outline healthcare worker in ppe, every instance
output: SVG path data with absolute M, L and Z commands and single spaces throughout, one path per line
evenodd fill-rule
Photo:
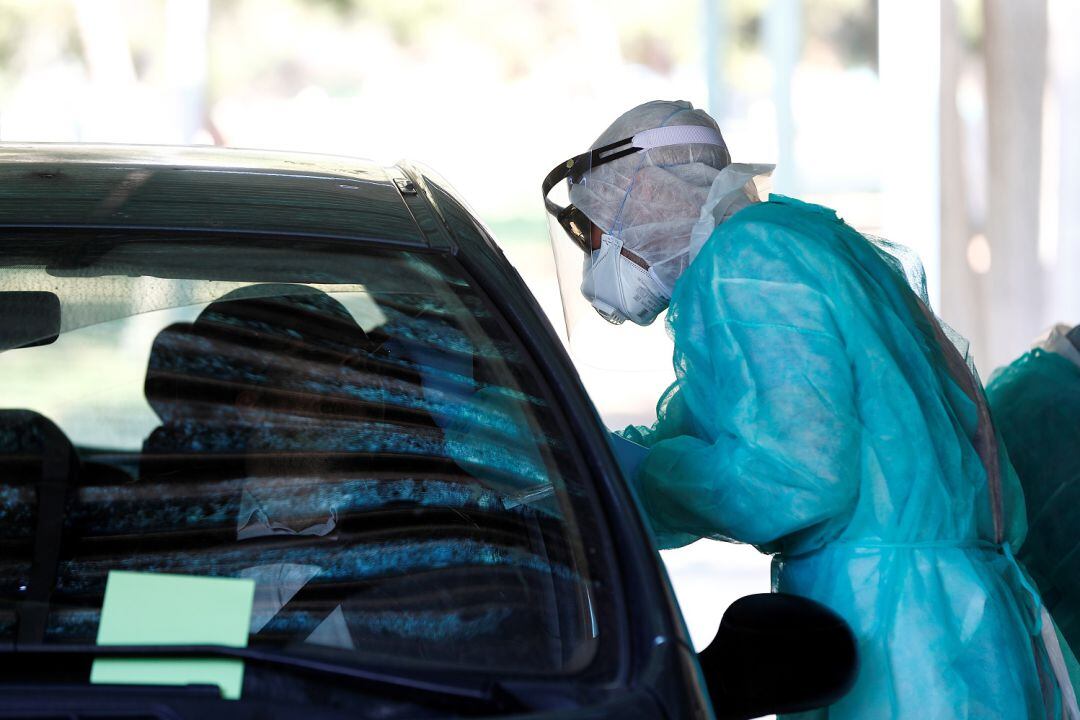
M 714 120 L 684 102 L 649 102 L 623 114 L 582 154 L 553 169 L 543 183 L 557 261 L 573 247 L 584 274 L 579 291 L 606 320 L 648 325 L 667 307 L 676 380 L 660 399 L 653 428 L 629 427 L 622 435 L 650 449 L 631 480 L 662 548 L 680 547 L 702 537 L 750 543 L 773 556 L 774 590 L 806 596 L 832 607 L 848 621 L 859 640 L 860 668 L 853 690 L 832 707 L 800 717 L 857 718 L 1077 718 L 1076 701 L 1061 648 L 1036 588 L 1014 557 L 1026 531 L 1023 495 L 992 423 L 980 382 L 927 305 L 916 268 L 903 265 L 900 248 L 863 237 L 826 208 L 775 195 L 759 203 L 751 179 L 761 168 L 734 165 Z M 565 207 L 552 190 L 568 185 Z
M 1009 365 L 995 372 L 987 387 L 987 394 L 998 428 L 1023 487 L 1029 525 L 1028 535 L 1019 556 L 1038 583 L 1045 603 L 1072 649 L 1080 647 L 1080 540 L 1080 361 L 1080 327 L 1058 325 L 1031 350 Z

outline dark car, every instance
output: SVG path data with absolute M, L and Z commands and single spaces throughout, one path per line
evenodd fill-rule
M 733 606 L 701 661 L 692 650 L 658 556 L 611 453 L 605 431 L 551 327 L 486 230 L 438 177 L 408 164 L 388 168 L 341 158 L 185 148 L 1 145 L 0 164 L 0 716 L 228 718 L 410 718 L 449 717 L 690 718 L 739 717 L 823 705 L 842 694 L 854 673 L 854 649 L 847 626 L 819 605 L 785 596 L 751 596 Z M 240 623 L 199 607 L 204 599 L 191 577 L 251 592 Z M 129 580 L 167 575 L 180 584 L 169 597 L 121 590 L 120 572 Z M 243 670 L 238 699 L 214 680 L 214 662 Z M 164 668 L 182 675 L 200 668 L 212 678 L 175 685 L 152 679 Z

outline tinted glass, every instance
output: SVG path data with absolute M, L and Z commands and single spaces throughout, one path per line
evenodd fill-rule
M 598 584 L 583 561 L 596 532 L 557 415 L 522 352 L 495 312 L 450 259 L 436 254 L 393 252 L 323 243 L 40 236 L 5 238 L 0 246 L 0 284 L 20 312 L 0 314 L 11 328 L 0 364 L 0 640 L 94 643 L 108 574 L 115 570 L 250 578 L 256 587 L 249 643 L 287 649 L 314 643 L 360 658 L 545 672 L 576 668 L 591 659 L 605 622 Z

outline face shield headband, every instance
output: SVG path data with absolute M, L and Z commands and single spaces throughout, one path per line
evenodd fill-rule
M 632 136 L 575 156 L 553 168 L 543 180 L 542 189 L 546 209 L 556 220 L 574 244 L 586 254 L 592 250 L 592 222 L 573 203 L 562 208 L 548 197 L 551 190 L 563 180 L 567 180 L 571 185 L 587 181 L 586 173 L 591 169 L 634 153 L 660 147 L 688 144 L 706 144 L 726 147 L 721 134 L 713 128 L 703 126 L 684 125 L 680 126 L 665 126 L 643 131 Z

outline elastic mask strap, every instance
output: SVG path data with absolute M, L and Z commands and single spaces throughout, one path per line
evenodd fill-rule
M 670 301 L 672 293 L 672 289 L 668 287 L 665 283 L 660 280 L 653 267 L 650 266 L 646 273 L 648 277 L 660 294 L 665 300 Z
M 660 279 L 653 268 L 642 258 L 624 247 L 621 238 L 615 235 L 605 233 L 602 237 L 602 247 L 604 239 L 608 239 L 616 247 L 609 251 L 616 251 L 620 259 L 630 263 L 635 269 L 641 271 L 648 279 L 661 296 L 669 301 L 671 294 L 671 290 Z

